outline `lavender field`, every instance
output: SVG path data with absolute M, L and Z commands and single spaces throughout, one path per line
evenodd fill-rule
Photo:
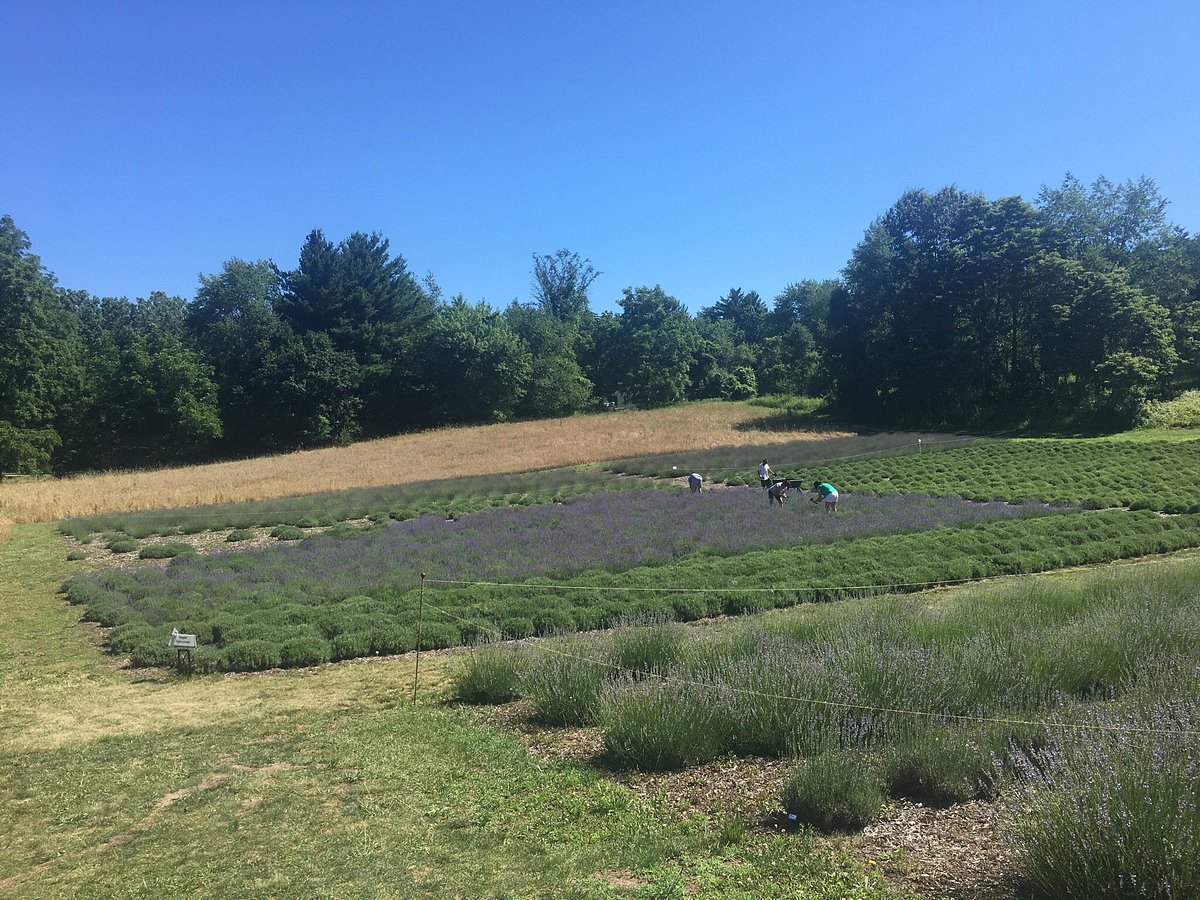
M 737 488 L 692 495 L 682 491 L 636 490 L 571 498 L 564 503 L 488 510 L 454 519 L 429 515 L 350 538 L 312 538 L 298 545 L 176 561 L 166 572 L 144 571 L 136 577 L 150 582 L 161 579 L 180 590 L 219 594 L 232 584 L 239 592 L 254 584 L 268 584 L 298 595 L 334 591 L 344 595 L 369 592 L 384 583 L 414 583 L 421 572 L 438 579 L 522 581 L 533 577 L 566 578 L 590 571 L 616 572 L 673 562 L 698 554 L 730 556 L 751 551 L 825 543 L 848 538 L 966 526 L 989 520 L 1024 518 L 1058 511 L 1043 504 L 974 503 L 953 498 L 863 494 L 847 496 L 834 516 L 795 495 L 784 507 L 770 506 L 759 488 Z

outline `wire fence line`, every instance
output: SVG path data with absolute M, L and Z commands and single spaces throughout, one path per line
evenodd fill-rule
M 639 678 L 652 678 L 664 683 L 682 684 L 706 690 L 723 691 L 734 695 L 853 711 L 905 716 L 943 722 L 956 722 L 968 724 L 1044 727 L 1068 732 L 1073 731 L 1132 734 L 1153 737 L 1200 737 L 1200 729 L 1171 729 L 1097 723 L 1073 723 L 1054 720 L 1027 720 L 1005 717 L 978 716 L 898 707 L 883 707 L 794 695 L 759 691 L 691 679 L 675 674 L 671 675 L 624 666 L 610 661 L 569 652 L 553 646 L 553 637 L 538 642 L 538 651 Z M 506 636 L 494 628 L 468 620 L 430 602 L 428 608 L 443 616 L 490 632 L 500 640 L 507 640 Z

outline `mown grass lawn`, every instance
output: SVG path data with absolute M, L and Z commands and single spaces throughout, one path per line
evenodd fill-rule
M 475 726 L 469 713 L 434 702 L 445 672 L 436 658 L 422 666 L 426 703 L 410 705 L 411 660 L 402 658 L 246 677 L 177 678 L 159 671 L 130 671 L 97 651 L 98 638 L 84 629 L 57 589 L 70 570 L 52 526 L 18 526 L 0 550 L 0 832 L 0 896 L 160 897 L 174 894 L 204 897 L 625 897 L 899 897 L 856 863 L 819 852 L 803 834 L 751 834 L 726 847 L 718 826 L 699 819 L 685 819 L 587 770 L 538 761 L 510 736 Z

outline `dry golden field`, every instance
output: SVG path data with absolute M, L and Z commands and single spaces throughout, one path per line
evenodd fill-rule
M 168 469 L 116 472 L 67 478 L 0 483 L 0 518 L 20 523 L 55 520 L 70 515 L 263 499 L 321 491 L 394 484 L 493 473 L 502 474 L 573 465 L 639 455 L 675 452 L 749 443 L 777 443 L 796 439 L 801 434 L 770 428 L 765 421 L 777 411 L 738 403 L 704 402 L 659 410 L 611 412 L 542 421 L 442 429 L 374 440 L 346 447 L 294 452 L 283 455 Z

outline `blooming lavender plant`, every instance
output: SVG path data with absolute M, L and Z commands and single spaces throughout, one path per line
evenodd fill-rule
M 1200 897 L 1200 700 L 1195 690 L 1200 670 L 1181 673 L 1192 685 L 1191 695 L 1182 695 L 1165 682 L 1159 682 L 1160 698 L 1137 709 L 1095 707 L 1086 711 L 1079 730 L 1061 734 L 1054 747 L 1021 758 L 1016 766 L 1025 796 L 1025 809 L 1017 820 L 1017 833 L 1023 846 L 1028 875 L 1043 895 L 1059 897 Z

